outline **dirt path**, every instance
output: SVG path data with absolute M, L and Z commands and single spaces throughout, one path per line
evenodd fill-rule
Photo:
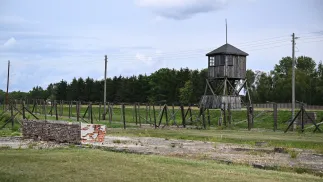
M 110 136 L 106 136 L 104 143 L 93 144 L 94 147 L 105 148 L 109 150 L 130 152 L 144 154 L 151 154 L 167 156 L 173 156 L 185 158 L 206 159 L 221 161 L 228 163 L 235 163 L 248 164 L 260 168 L 270 168 L 274 169 L 278 167 L 287 167 L 307 169 L 323 174 L 323 154 L 317 154 L 310 150 L 294 149 L 287 149 L 268 147 L 257 147 L 244 145 L 196 141 L 159 138 L 145 137 L 130 137 Z M 69 147 L 69 144 L 59 144 L 51 142 L 35 142 L 31 140 L 23 140 L 19 137 L 4 137 L 0 139 L 0 147 L 8 146 L 12 148 L 44 148 Z

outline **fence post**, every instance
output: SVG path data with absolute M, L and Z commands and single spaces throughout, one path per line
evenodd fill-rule
M 174 104 L 173 102 L 172 107 L 172 114 L 173 122 L 176 123 L 175 111 Z
M 154 120 L 154 124 L 155 130 L 157 128 L 156 121 L 155 107 L 155 104 L 153 104 L 153 110 Z
M 209 109 L 207 109 L 207 113 L 208 125 L 211 126 L 210 115 Z
M 77 121 L 79 121 L 80 115 L 80 103 L 78 102 L 76 102 L 76 106 L 77 116 Z
M 45 118 L 45 121 L 47 121 L 47 102 L 48 101 L 44 100 L 44 110 L 45 116 L 44 114 Z
M 164 106 L 165 111 L 166 123 L 167 127 L 169 125 L 168 116 L 168 108 L 166 104 L 165 103 L 165 108 Z
M 139 118 L 138 117 L 139 120 L 139 124 L 141 128 L 141 121 L 140 108 L 140 103 L 138 103 L 138 111 L 137 111 Z
M 89 107 L 90 111 L 91 112 L 89 112 L 91 124 L 93 124 L 93 112 L 92 103 L 91 101 Z
M 226 113 L 226 103 L 223 103 L 223 120 L 224 126 L 227 126 L 227 122 Z
M 70 100 L 68 110 L 69 114 L 69 118 L 71 118 L 71 106 L 72 104 Z
M 126 129 L 126 125 L 125 112 L 125 106 L 126 105 L 122 104 L 122 109 L 123 121 L 124 129 Z
M 26 119 L 25 112 L 25 101 L 23 101 L 22 104 L 22 109 L 23 119 Z
M 304 132 L 304 113 L 305 109 L 303 104 L 301 104 L 301 131 Z
M 185 129 L 186 126 L 184 113 L 184 107 L 181 103 L 180 107 L 182 120 L 182 124 Z
M 136 125 L 138 125 L 138 121 L 137 108 L 137 103 L 134 104 L 135 117 L 135 121 Z
M 249 132 L 251 129 L 251 116 L 252 118 L 251 113 L 251 105 L 248 104 L 247 107 L 247 113 L 248 127 Z
M 57 102 L 55 100 L 55 110 L 56 120 L 58 120 L 58 115 Z
M 273 115 L 274 119 L 273 117 L 274 121 L 274 133 L 277 129 L 277 103 L 273 103 Z

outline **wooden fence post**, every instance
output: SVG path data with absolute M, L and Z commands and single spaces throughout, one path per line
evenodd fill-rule
M 172 114 L 173 122 L 176 123 L 175 111 L 175 107 L 173 102 L 172 105 Z
M 44 112 L 45 116 L 44 114 L 45 118 L 45 121 L 47 121 L 47 102 L 48 101 L 44 100 Z
M 56 120 L 58 120 L 58 115 L 57 102 L 55 100 L 55 110 Z
M 224 126 L 227 126 L 227 122 L 226 113 L 226 103 L 223 103 L 223 120 Z
M 135 118 L 135 122 L 137 126 L 138 124 L 138 120 L 137 107 L 137 103 L 134 104 Z
M 248 103 L 247 108 L 247 113 L 248 127 L 249 132 L 251 129 L 251 118 L 250 109 L 251 107 Z
M 79 121 L 80 115 L 80 103 L 78 102 L 76 102 L 76 107 L 77 117 L 77 121 Z
M 153 104 L 153 114 L 154 120 L 154 124 L 155 130 L 157 128 L 156 119 L 155 106 L 155 104 Z
M 138 109 L 139 123 L 140 128 L 141 126 L 141 121 L 140 108 L 140 103 L 138 103 Z
M 167 127 L 169 125 L 168 114 L 168 108 L 166 103 L 164 107 L 165 111 L 166 123 Z
M 93 124 L 93 113 L 92 102 L 90 102 L 89 106 L 90 112 L 89 113 L 91 124 Z
M 23 101 L 22 104 L 22 111 L 23 119 L 26 119 L 25 112 L 25 101 Z
M 273 103 L 273 112 L 274 126 L 274 131 L 278 130 L 277 129 L 277 103 Z
M 126 125 L 125 112 L 125 106 L 126 105 L 122 104 L 122 109 L 123 121 L 124 129 L 126 129 Z
M 182 120 L 182 124 L 185 129 L 186 125 L 186 121 L 185 123 L 186 119 L 184 115 L 184 107 L 181 103 L 180 107 Z
M 72 104 L 70 100 L 68 108 L 69 118 L 71 118 L 71 106 Z

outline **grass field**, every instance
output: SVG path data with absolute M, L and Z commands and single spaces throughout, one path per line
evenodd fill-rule
M 133 154 L 117 153 L 105 151 L 89 149 L 76 149 L 32 150 L 3 150 L 0 150 L 0 181 L 4 181 L 8 182 L 15 181 L 33 182 L 42 181 L 120 181 L 242 181 L 263 181 L 322 181 L 322 178 L 308 174 L 303 174 L 255 169 L 251 167 L 221 164 L 210 161 L 199 161 L 157 156 L 149 156 Z

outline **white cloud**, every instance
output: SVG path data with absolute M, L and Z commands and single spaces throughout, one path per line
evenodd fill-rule
M 15 38 L 13 37 L 12 37 L 6 41 L 3 45 L 3 47 L 7 48 L 10 47 L 14 46 L 16 43 L 17 42 Z
M 137 0 L 136 3 L 138 6 L 146 8 L 151 8 L 153 12 L 157 14 L 157 20 L 158 20 L 162 19 L 160 17 L 168 18 L 173 19 L 179 20 L 191 18 L 193 16 L 200 13 L 204 13 L 213 11 L 217 11 L 222 9 L 227 6 L 227 5 L 230 0 Z

